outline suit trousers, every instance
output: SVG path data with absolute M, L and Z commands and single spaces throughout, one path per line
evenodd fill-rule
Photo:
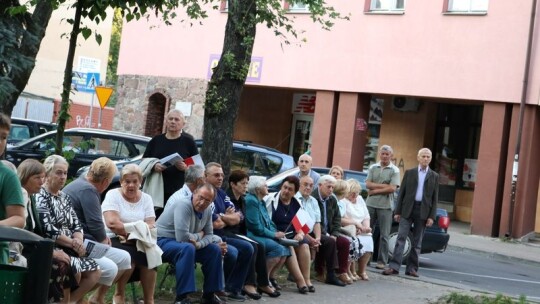
M 196 250 L 194 245 L 190 243 L 177 242 L 176 239 L 160 237 L 157 242 L 159 247 L 163 250 L 162 259 L 176 266 L 176 296 L 186 295 L 196 291 L 195 280 L 195 262 L 202 263 L 202 271 L 204 276 L 203 293 L 211 293 L 223 290 L 224 286 L 223 279 L 223 270 L 221 250 L 217 244 L 210 244 L 203 248 Z
M 423 237 L 425 229 L 426 220 L 421 218 L 421 204 L 415 204 L 412 214 L 410 218 L 401 218 L 399 224 L 398 236 L 394 250 L 392 259 L 390 262 L 389 267 L 395 270 L 399 271 L 402 262 L 406 238 L 408 236 L 412 226 L 412 245 L 411 252 L 407 261 L 406 272 L 417 271 L 419 267 L 419 256 Z

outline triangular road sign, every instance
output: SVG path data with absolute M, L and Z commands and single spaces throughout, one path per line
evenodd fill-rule
M 102 109 L 105 107 L 109 100 L 113 92 L 113 88 L 101 86 L 96 86 L 95 89 L 96 94 L 98 98 L 100 105 Z

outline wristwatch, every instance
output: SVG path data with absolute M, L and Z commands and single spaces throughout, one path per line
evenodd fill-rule
M 223 213 L 219 213 L 219 217 L 221 218 L 226 215 Z

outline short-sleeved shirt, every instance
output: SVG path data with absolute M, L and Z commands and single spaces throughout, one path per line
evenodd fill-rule
M 143 192 L 139 201 L 135 203 L 131 203 L 124 199 L 121 193 L 121 189 L 119 188 L 108 191 L 101 207 L 102 212 L 110 211 L 114 211 L 118 212 L 120 221 L 127 223 L 135 222 L 141 220 L 143 221 L 147 218 L 155 217 L 154 207 L 152 199 L 149 195 Z
M 24 209 L 24 204 L 22 194 L 20 181 L 15 173 L 0 162 L 0 206 L 1 204 L 0 213 L 0 220 L 6 219 L 6 207 L 13 205 L 21 205 Z M 8 252 L 8 242 L 0 242 L 0 264 L 7 264 Z
M 386 184 L 400 186 L 400 171 L 398 167 L 391 163 L 387 167 L 382 167 L 379 161 L 378 163 L 371 165 L 369 169 L 368 174 L 366 181 L 381 184 Z M 390 193 L 388 194 L 383 194 L 369 195 L 366 201 L 366 205 L 370 207 L 382 209 L 392 209 L 393 202 L 394 198 L 394 193 Z
M 316 223 L 320 223 L 321 221 L 321 211 L 318 202 L 315 198 L 310 195 L 307 199 L 302 196 L 300 192 L 298 192 L 295 196 L 302 205 L 302 207 L 310 216 L 315 222 Z

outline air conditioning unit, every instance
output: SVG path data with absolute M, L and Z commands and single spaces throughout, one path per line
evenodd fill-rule
M 407 112 L 417 112 L 419 109 L 421 102 L 417 98 L 400 96 L 394 96 L 392 100 L 392 109 L 396 111 Z

